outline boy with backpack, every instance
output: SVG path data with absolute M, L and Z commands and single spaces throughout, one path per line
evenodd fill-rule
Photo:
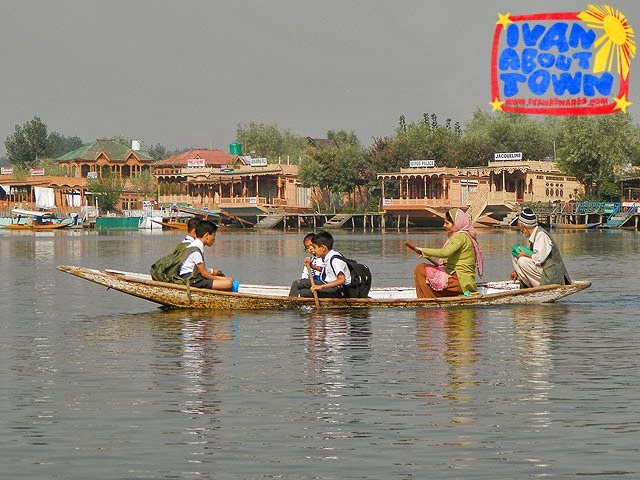
M 314 255 L 312 240 L 315 233 L 307 233 L 303 239 L 303 243 L 305 250 L 309 255 L 306 256 L 304 260 L 304 266 L 300 278 L 293 281 L 290 289 L 289 296 L 298 297 L 300 289 L 310 289 L 311 285 L 311 281 L 309 278 L 309 270 L 310 270 L 315 283 L 322 283 L 321 274 L 324 264 L 323 259 Z
M 181 243 L 187 244 L 187 245 L 194 241 L 197 237 L 196 232 L 196 227 L 202 220 L 200 217 L 194 216 L 188 220 L 187 225 L 187 233 L 185 237 Z
M 217 227 L 214 223 L 207 221 L 200 221 L 196 227 L 196 238 L 187 248 L 190 252 L 181 265 L 178 274 L 182 279 L 187 280 L 191 286 L 199 288 L 210 288 L 218 290 L 237 291 L 237 283 L 230 277 L 223 276 L 222 271 L 218 269 L 206 270 L 204 258 L 204 247 L 214 245 Z
M 312 297 L 315 290 L 319 297 L 345 297 L 345 287 L 351 283 L 351 275 L 348 267 L 341 254 L 333 249 L 333 237 L 329 232 L 321 231 L 313 235 L 311 241 L 315 257 L 323 258 L 324 264 L 321 276 L 321 281 L 316 283 L 308 288 L 302 288 L 297 291 L 298 295 L 302 297 Z

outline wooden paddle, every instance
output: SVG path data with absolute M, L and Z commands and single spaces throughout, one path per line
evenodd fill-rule
M 407 241 L 405 241 L 404 244 L 406 246 L 417 253 L 417 254 L 422 255 L 421 251 L 416 247 L 414 245 Z
M 422 256 L 422 251 L 406 240 L 403 244 L 415 252 L 419 255 Z M 429 257 L 423 257 L 426 259 L 430 262 L 435 266 L 439 266 L 439 264 Z
M 307 272 L 310 280 L 311 287 L 315 287 L 315 283 L 312 270 L 310 265 L 306 265 Z M 319 299 L 317 291 L 312 288 L 311 289 L 315 302 L 316 307 L 319 311 L 320 310 L 320 306 Z

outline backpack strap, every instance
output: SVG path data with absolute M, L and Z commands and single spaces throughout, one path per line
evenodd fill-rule
M 330 265 L 335 277 L 337 278 L 337 273 L 334 267 L 333 266 L 333 260 L 337 258 L 337 259 L 341 260 L 347 264 L 347 268 L 349 268 L 347 261 L 347 259 L 343 256 L 339 254 L 332 256 L 329 262 Z M 350 284 L 344 284 L 343 287 L 346 287 Z
M 190 284 L 191 279 L 194 277 L 196 270 L 195 266 L 192 271 L 188 276 L 179 278 L 185 283 L 187 296 L 190 300 L 192 299 L 191 295 Z M 188 256 L 197 251 L 200 252 L 200 249 L 197 247 L 188 247 L 183 250 L 181 257 L 182 259 L 182 264 L 188 257 Z M 204 255 L 203 258 L 204 261 Z M 198 273 L 199 275 L 199 270 Z

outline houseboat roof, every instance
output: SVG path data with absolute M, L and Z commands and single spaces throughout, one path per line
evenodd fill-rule
M 214 149 L 193 149 L 173 156 L 167 159 L 158 161 L 153 165 L 156 167 L 184 167 L 188 166 L 189 162 L 195 160 L 204 160 L 205 167 L 228 165 L 236 163 L 239 159 L 243 163 L 245 162 L 236 155 L 231 155 L 223 151 Z
M 36 211 L 24 209 L 16 208 L 15 208 L 10 211 L 14 215 L 29 216 L 36 217 L 53 216 L 53 213 L 45 211 Z
M 57 158 L 57 162 L 66 162 L 79 160 L 91 162 L 95 161 L 102 157 L 106 156 L 110 162 L 124 162 L 133 155 L 143 162 L 152 162 L 153 158 L 146 152 L 142 150 L 134 150 L 130 147 L 122 144 L 113 140 L 100 139 L 91 144 L 84 145 L 77 149 L 67 153 Z

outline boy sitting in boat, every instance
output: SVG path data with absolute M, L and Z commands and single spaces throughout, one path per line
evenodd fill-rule
M 314 256 L 321 258 L 324 264 L 321 274 L 321 280 L 318 284 L 314 281 L 310 288 L 305 288 L 301 289 L 297 292 L 298 296 L 305 297 L 312 297 L 314 290 L 319 297 L 343 297 L 345 288 L 351 283 L 351 275 L 347 264 L 342 259 L 342 255 L 332 248 L 334 241 L 332 235 L 328 232 L 322 231 L 315 234 L 311 240 Z
M 289 296 L 299 296 L 299 291 L 302 289 L 310 289 L 311 285 L 311 281 L 309 278 L 309 270 L 310 270 L 315 283 L 322 283 L 321 274 L 324 264 L 323 259 L 314 255 L 312 240 L 315 233 L 307 233 L 303 239 L 303 243 L 305 250 L 309 255 L 305 256 L 303 270 L 301 276 L 293 282 L 290 289 Z
M 189 245 L 192 242 L 197 238 L 196 229 L 197 225 L 203 220 L 201 218 L 194 216 L 189 219 L 187 223 L 187 233 L 181 243 Z
M 194 287 L 201 288 L 207 288 L 230 291 L 234 288 L 234 280 L 230 277 L 225 277 L 220 269 L 213 268 L 209 271 L 205 266 L 204 253 L 204 246 L 210 247 L 214 244 L 217 229 L 217 225 L 208 221 L 201 221 L 197 224 L 195 232 L 197 238 L 186 248 L 196 247 L 197 249 L 190 254 L 182 264 L 179 270 L 179 276 L 185 279 L 189 278 L 189 284 Z

